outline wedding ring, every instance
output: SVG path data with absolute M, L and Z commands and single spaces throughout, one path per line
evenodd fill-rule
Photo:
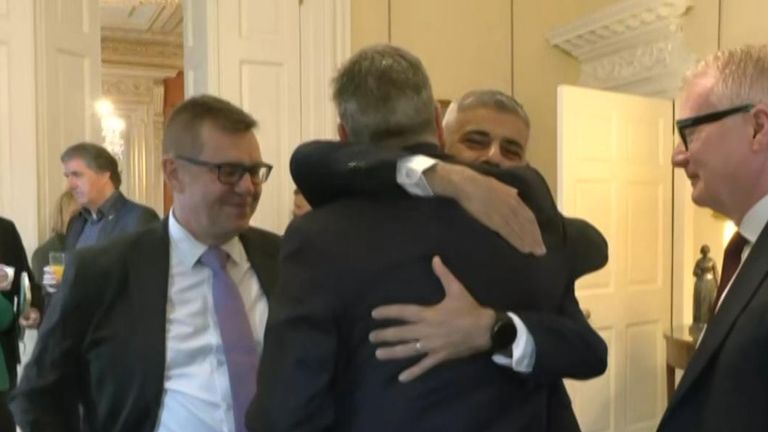
M 422 346 L 421 341 L 417 341 L 415 344 L 415 348 L 417 352 L 422 352 L 423 347 Z

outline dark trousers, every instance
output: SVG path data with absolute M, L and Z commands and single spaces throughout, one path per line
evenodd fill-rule
M 7 400 L 8 392 L 4 391 L 0 391 L 0 432 L 15 432 L 16 430 L 15 422 L 14 422 L 11 411 L 9 410 Z

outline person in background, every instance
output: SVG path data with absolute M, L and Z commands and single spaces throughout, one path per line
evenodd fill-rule
M 31 258 L 32 270 L 36 280 L 42 280 L 44 276 L 43 268 L 49 264 L 49 254 L 52 252 L 63 252 L 65 249 L 65 232 L 71 218 L 79 212 L 80 208 L 71 191 L 67 190 L 60 194 L 54 206 L 51 217 L 51 236 L 34 251 Z
M 299 189 L 295 187 L 294 192 L 294 201 L 292 211 L 292 218 L 298 217 L 308 212 L 312 209 L 308 203 Z
M 100 244 L 129 233 L 157 224 L 159 220 L 157 213 L 148 207 L 130 200 L 124 196 L 120 190 L 122 180 L 115 157 L 103 146 L 82 141 L 69 147 L 60 156 L 69 190 L 82 209 L 69 220 L 66 228 L 65 239 L 65 251 L 69 252 L 82 247 Z M 55 292 L 61 281 L 54 272 L 51 266 L 47 264 L 44 268 L 43 283 L 49 292 Z
M 13 421 L 7 408 L 7 399 L 9 390 L 15 388 L 17 380 L 17 366 L 20 361 L 19 343 L 20 329 L 16 322 L 26 328 L 36 328 L 40 321 L 40 312 L 42 308 L 42 298 L 40 286 L 35 281 L 34 276 L 31 272 L 25 249 L 18 231 L 12 221 L 0 217 L 0 367 L 0 414 L 0 431 L 14 431 Z M 11 306 L 20 299 L 21 277 L 22 272 L 27 272 L 32 288 L 31 308 L 23 312 L 23 316 L 16 316 Z

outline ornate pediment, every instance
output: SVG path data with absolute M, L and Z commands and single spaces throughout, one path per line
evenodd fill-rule
M 580 84 L 591 87 L 650 96 L 673 97 L 677 92 L 683 75 L 696 58 L 685 46 L 680 21 L 690 7 L 691 0 L 623 0 L 551 32 L 548 37 L 549 43 L 564 50 L 579 60 L 581 64 Z

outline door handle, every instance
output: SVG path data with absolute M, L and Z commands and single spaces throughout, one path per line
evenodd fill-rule
M 590 321 L 591 317 L 591 313 L 590 309 L 582 309 L 582 314 L 583 312 L 584 318 L 588 321 Z

